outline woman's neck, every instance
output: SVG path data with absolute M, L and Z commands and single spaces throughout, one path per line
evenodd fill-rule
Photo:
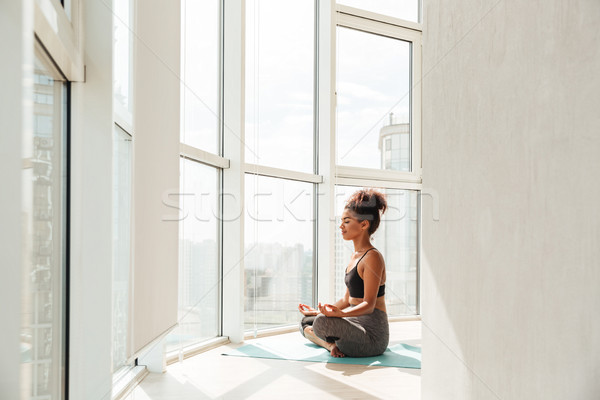
M 367 250 L 373 247 L 368 236 L 364 237 L 362 237 L 354 239 L 353 238 L 355 252 L 359 253 Z

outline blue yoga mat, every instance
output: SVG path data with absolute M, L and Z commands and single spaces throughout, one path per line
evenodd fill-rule
M 273 340 L 275 339 L 267 340 L 257 341 L 226 352 L 222 355 L 290 360 L 312 362 L 322 362 L 344 364 L 354 364 L 372 366 L 381 366 L 421 369 L 421 348 L 412 346 L 404 344 L 397 344 L 390 347 L 380 356 L 355 358 L 351 357 L 336 358 L 331 356 L 328 351 L 323 348 L 312 343 L 306 343 L 293 341 Z

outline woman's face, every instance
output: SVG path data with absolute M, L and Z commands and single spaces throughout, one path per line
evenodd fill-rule
M 346 240 L 351 240 L 363 234 L 368 228 L 368 222 L 364 221 L 359 221 L 353 212 L 345 208 L 341 218 L 341 223 L 340 227 L 343 239 Z

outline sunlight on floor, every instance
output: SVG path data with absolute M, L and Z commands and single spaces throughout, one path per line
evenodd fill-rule
M 126 400 L 261 399 L 359 399 L 363 400 L 400 398 L 410 400 L 420 398 L 420 370 L 416 369 L 396 368 L 341 364 L 321 363 L 239 357 L 221 356 L 224 351 L 241 346 L 230 344 L 213 349 L 170 366 L 165 374 L 149 374 L 135 390 L 127 396 Z M 420 346 L 421 321 L 403 321 L 390 323 L 391 335 L 390 344 L 403 343 Z M 276 336 L 272 340 L 306 341 L 298 332 Z M 245 342 L 252 343 L 252 339 Z

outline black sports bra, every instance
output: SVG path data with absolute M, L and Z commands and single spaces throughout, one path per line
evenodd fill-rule
M 371 248 L 366 251 L 361 257 L 356 264 L 350 271 L 345 274 L 345 283 L 349 290 L 350 296 L 356 298 L 364 298 L 364 281 L 360 276 L 357 269 L 358 265 L 362 259 L 369 251 L 375 248 Z M 385 284 L 379 286 L 377 297 L 382 297 L 385 293 Z

